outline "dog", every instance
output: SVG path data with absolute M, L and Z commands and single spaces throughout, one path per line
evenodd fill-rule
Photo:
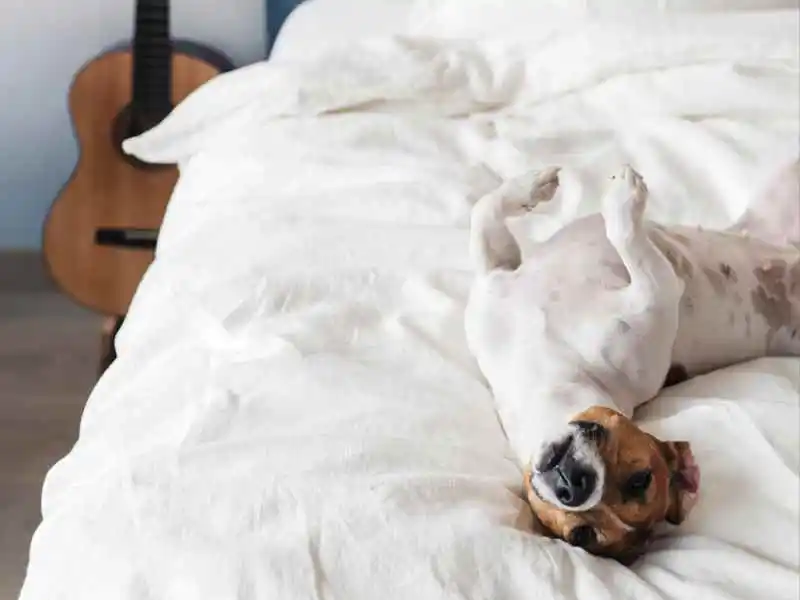
M 502 425 L 523 466 L 526 497 L 542 533 L 629 566 L 644 553 L 660 523 L 682 524 L 698 499 L 700 476 L 689 442 L 662 441 L 638 428 L 631 419 L 636 408 L 655 397 L 664 386 L 760 356 L 800 356 L 800 195 L 796 188 L 800 162 L 783 171 L 740 221 L 726 231 L 708 231 L 698 227 L 667 227 L 644 219 L 649 192 L 642 176 L 628 165 L 612 178 L 602 200 L 600 213 L 579 218 L 534 247 L 525 261 L 506 220 L 524 215 L 555 196 L 559 186 L 559 167 L 522 175 L 477 201 L 471 212 L 470 253 L 476 273 L 467 304 L 464 324 L 468 345 L 492 391 Z

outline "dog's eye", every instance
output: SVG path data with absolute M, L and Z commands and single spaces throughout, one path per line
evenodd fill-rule
M 570 545 L 581 548 L 587 548 L 593 545 L 597 542 L 597 534 L 593 527 L 586 525 L 580 525 L 573 528 L 568 535 L 566 540 Z
M 649 470 L 643 470 L 635 473 L 629 477 L 625 484 L 624 489 L 625 495 L 631 497 L 641 496 L 649 487 L 652 481 L 652 472 Z

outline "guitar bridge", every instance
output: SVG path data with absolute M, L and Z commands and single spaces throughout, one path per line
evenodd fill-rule
M 102 246 L 109 246 L 121 248 L 136 249 L 155 249 L 159 230 L 155 229 L 125 228 L 98 228 L 95 233 L 95 244 Z

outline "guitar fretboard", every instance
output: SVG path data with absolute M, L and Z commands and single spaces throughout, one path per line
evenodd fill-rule
M 168 0 L 138 0 L 136 6 L 135 28 L 133 46 L 133 94 L 134 110 L 149 115 L 165 116 L 171 108 L 171 58 L 172 50 L 170 32 L 170 9 Z

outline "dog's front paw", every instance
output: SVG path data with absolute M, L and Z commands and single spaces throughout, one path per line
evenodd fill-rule
M 531 171 L 511 180 L 501 189 L 503 212 L 506 216 L 517 216 L 532 211 L 538 204 L 551 201 L 556 193 L 560 184 L 559 179 L 560 167 L 549 167 L 540 171 Z
M 643 177 L 630 166 L 626 164 L 620 172 L 612 177 L 612 181 L 603 198 L 603 215 L 609 237 L 614 240 L 624 240 L 635 234 L 642 224 L 648 195 L 648 190 Z
M 548 202 L 553 198 L 560 184 L 559 177 L 561 168 L 553 166 L 545 169 L 539 172 L 529 194 L 530 201 L 528 204 L 533 207 L 542 202 Z

